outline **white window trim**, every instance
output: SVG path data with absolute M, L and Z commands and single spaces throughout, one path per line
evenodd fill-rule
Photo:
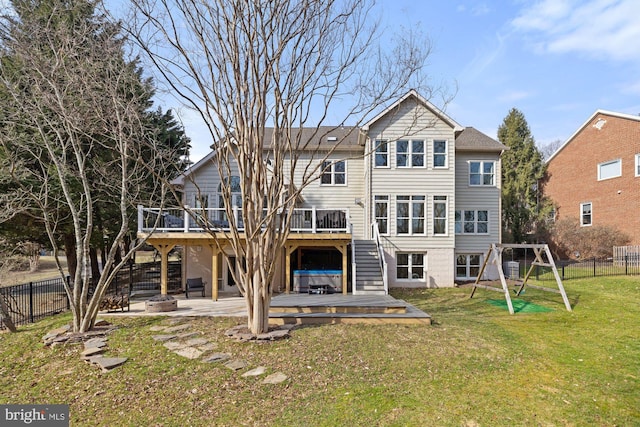
M 456 235 L 478 235 L 485 236 L 491 234 L 490 217 L 490 213 L 489 209 L 461 209 L 454 212 L 454 231 Z M 464 212 L 473 210 L 474 214 L 474 232 L 472 233 L 464 231 Z M 481 233 L 477 232 L 478 218 L 478 211 L 487 211 L 487 233 Z M 461 231 L 459 232 L 455 231 L 455 212 L 461 212 Z
M 580 203 L 580 212 L 579 210 L 580 225 L 581 227 L 585 227 L 592 226 L 593 222 L 593 206 L 592 202 L 583 202 L 585 203 Z M 590 205 L 591 210 L 590 217 L 590 221 L 591 220 L 589 224 L 585 224 L 583 221 L 583 207 L 586 205 Z
M 433 221 L 432 222 L 433 229 L 432 230 L 432 236 L 437 237 L 445 237 L 449 236 L 449 197 L 445 195 L 434 195 L 432 202 L 432 210 L 433 208 L 432 217 Z M 436 202 L 445 204 L 445 218 L 444 216 L 445 224 L 445 233 L 435 233 L 435 219 L 436 221 L 435 212 L 435 206 Z M 436 197 L 445 197 L 445 200 L 440 200 L 436 201 Z
M 497 162 L 492 160 L 468 160 L 468 185 L 472 187 L 497 187 Z M 483 178 L 485 174 L 484 171 L 484 163 L 493 163 L 493 184 L 483 184 L 484 180 Z M 480 163 L 480 169 L 479 173 L 480 177 L 480 184 L 471 184 L 471 163 Z
M 330 168 L 326 171 L 322 170 L 319 181 L 321 186 L 330 187 L 334 187 L 339 186 L 337 187 L 347 186 L 348 182 L 348 174 L 347 161 L 340 159 L 335 160 L 327 159 L 322 162 L 331 162 Z M 336 173 L 340 173 L 340 174 L 344 173 L 345 181 L 344 183 L 336 184 L 335 179 Z M 335 164 L 343 161 L 344 165 L 344 172 L 335 172 Z M 322 176 L 326 174 L 330 174 L 331 178 L 331 183 L 322 183 Z
M 427 257 L 426 253 L 420 252 L 401 251 L 397 251 L 395 254 L 396 265 L 395 272 L 395 277 L 396 281 L 401 282 L 425 282 L 427 278 L 427 266 L 426 261 Z M 422 267 L 423 277 L 414 279 L 410 277 L 408 278 L 398 278 L 398 268 L 397 255 L 399 254 L 404 254 L 408 255 L 408 268 L 409 276 L 411 276 L 412 266 L 411 260 L 413 255 L 422 255 L 423 262 Z
M 373 221 L 377 223 L 376 210 L 376 204 L 377 202 L 376 197 L 387 197 L 386 203 L 387 207 L 386 217 L 387 221 L 387 229 L 386 233 L 380 233 L 380 235 L 385 236 L 389 236 L 390 234 L 391 222 L 390 216 L 391 204 L 391 198 L 389 195 L 383 194 L 376 194 L 378 195 L 374 195 L 373 210 Z
M 432 156 L 431 156 L 433 163 L 433 168 L 436 169 L 448 169 L 449 167 L 449 157 L 448 152 L 449 148 L 449 144 L 448 140 L 436 139 L 438 140 L 433 140 L 432 147 Z M 435 166 L 435 155 L 438 154 L 442 154 L 440 153 L 436 153 L 435 150 L 435 143 L 437 142 L 444 142 L 445 144 L 445 150 L 444 154 L 445 158 L 445 165 L 443 166 Z
M 423 169 L 427 167 L 427 147 L 426 140 L 422 139 L 400 139 L 395 141 L 395 158 L 396 168 L 403 169 L 409 169 L 414 168 L 419 169 Z M 413 142 L 422 142 L 423 147 L 422 158 L 422 166 L 413 166 Z M 398 142 L 405 141 L 407 142 L 407 151 L 403 152 L 407 157 L 407 165 L 402 166 L 398 165 L 398 155 L 400 154 L 398 150 Z
M 391 166 L 391 161 L 390 144 L 387 139 L 373 139 L 373 152 L 372 159 L 374 168 L 383 169 L 389 169 Z M 378 151 L 377 151 L 379 143 L 386 143 L 386 154 L 387 160 L 386 165 L 380 166 L 376 164 L 376 158 Z
M 402 194 L 398 194 L 395 198 L 395 234 L 397 236 L 427 236 L 428 223 L 427 222 L 428 218 L 428 214 L 427 210 L 428 206 L 428 197 L 425 195 L 416 194 L 410 195 Z M 409 203 L 409 233 L 399 233 L 397 224 L 398 218 L 398 197 L 400 196 L 409 197 L 409 200 L 403 200 L 399 203 Z M 414 218 L 413 211 L 413 203 L 414 205 L 413 197 L 424 197 L 423 203 L 424 221 L 424 229 L 422 233 L 413 233 L 412 222 Z
M 635 157 L 635 175 L 636 177 L 640 177 L 640 154 L 636 154 Z
M 599 163 L 597 167 L 598 181 L 601 181 L 616 178 L 622 176 L 622 159 L 618 158 L 613 160 L 608 161 Z M 602 179 L 601 172 L 601 167 L 608 165 L 615 164 L 613 163 L 618 163 L 619 165 L 619 173 L 616 175 L 611 176 L 603 178 Z
M 478 268 L 480 270 L 484 261 L 484 255 L 480 253 L 455 253 L 455 263 L 454 267 L 455 271 L 455 279 L 460 280 L 472 280 L 477 278 L 477 276 L 470 276 L 470 270 L 471 267 L 470 262 L 470 256 L 479 256 L 479 263 Z M 465 266 L 465 276 L 458 276 L 457 271 L 458 266 L 457 261 L 458 256 L 465 256 L 466 261 Z

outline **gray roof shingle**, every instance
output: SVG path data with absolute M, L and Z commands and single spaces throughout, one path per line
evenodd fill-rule
M 482 151 L 491 152 L 508 150 L 508 147 L 472 127 L 466 127 L 455 137 L 455 149 L 461 151 Z

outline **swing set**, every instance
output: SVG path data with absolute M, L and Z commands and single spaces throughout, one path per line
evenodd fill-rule
M 527 286 L 531 288 L 537 289 L 548 292 L 558 293 L 562 296 L 565 306 L 568 311 L 572 311 L 570 304 L 565 291 L 559 274 L 549 248 L 547 244 L 491 244 L 475 282 L 470 297 L 472 299 L 477 288 L 481 288 L 493 291 L 503 292 L 510 314 L 514 314 L 513 306 L 502 264 L 502 257 L 504 249 L 532 249 L 535 257 L 522 282 L 517 282 L 516 296 L 519 296 Z M 528 283 L 535 266 L 550 267 L 552 270 L 558 287 L 557 289 L 534 285 Z M 495 286 L 479 283 L 488 264 L 495 264 L 497 268 L 502 286 L 501 288 Z

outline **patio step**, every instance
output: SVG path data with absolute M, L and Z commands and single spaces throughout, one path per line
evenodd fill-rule
M 319 295 L 290 294 L 274 297 L 272 301 L 269 316 L 270 323 L 279 324 L 315 324 L 364 323 L 419 324 L 430 325 L 432 317 L 402 300 L 397 300 L 388 295 L 373 296 L 369 295 Z

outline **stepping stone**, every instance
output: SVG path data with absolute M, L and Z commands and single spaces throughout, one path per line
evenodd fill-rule
M 176 335 L 166 334 L 162 335 L 155 335 L 152 337 L 155 341 L 166 342 L 164 341 L 169 341 L 177 337 Z
M 175 326 L 165 328 L 164 331 L 170 333 L 176 332 L 183 331 L 190 328 L 191 326 L 190 324 L 186 323 L 187 324 L 182 324 Z
M 179 334 L 176 336 L 180 339 L 184 339 L 191 338 L 202 334 L 199 332 L 188 332 L 186 333 Z
M 197 347 L 204 352 L 209 351 L 211 351 L 218 347 L 216 343 L 208 343 Z
M 183 347 L 185 348 L 175 350 L 174 352 L 179 355 L 186 358 L 191 359 L 195 359 L 199 358 L 202 354 L 203 352 L 193 347 Z
M 92 363 L 96 364 L 101 368 L 103 372 L 107 372 L 125 363 L 129 358 L 110 358 L 102 357 L 96 358 L 92 358 Z
M 218 362 L 222 362 L 229 359 L 231 355 L 227 353 L 215 353 L 202 360 L 205 362 L 213 363 Z
M 257 335 L 257 340 L 273 340 L 286 338 L 290 336 L 289 330 L 275 330 L 266 333 Z
M 107 346 L 106 339 L 102 338 L 94 338 L 84 342 L 84 345 L 85 349 L 92 348 L 102 348 Z
M 208 340 L 203 338 L 194 338 L 186 341 L 187 346 L 194 347 L 195 347 L 207 344 L 208 342 Z
M 168 327 L 166 326 L 156 325 L 149 328 L 150 331 L 155 332 L 163 331 Z
M 228 362 L 224 364 L 224 366 L 232 370 L 237 371 L 241 369 L 245 368 L 249 365 L 243 360 L 236 359 Z
M 164 347 L 168 349 L 173 351 L 185 348 L 187 344 L 180 342 L 168 341 L 163 344 Z
M 266 371 L 266 367 L 260 366 L 258 367 L 248 371 L 241 375 L 244 377 L 257 376 L 264 374 Z
M 278 372 L 268 376 L 263 380 L 263 384 L 278 384 L 286 380 L 288 377 L 284 374 L 280 372 Z
M 105 350 L 104 348 L 94 347 L 90 347 L 92 348 L 87 348 L 83 351 L 81 352 L 81 356 L 84 358 L 89 358 L 93 356 L 97 355 L 101 353 Z

